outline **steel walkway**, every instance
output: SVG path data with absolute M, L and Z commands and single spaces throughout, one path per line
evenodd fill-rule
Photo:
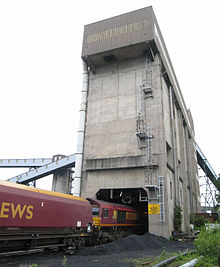
M 46 176 L 54 173 L 55 172 L 65 168 L 75 167 L 75 154 L 73 154 L 60 159 L 54 161 L 35 169 L 9 179 L 7 180 L 9 181 L 24 184 L 31 182 Z
M 17 168 L 21 167 L 23 168 L 40 167 L 44 165 L 48 164 L 52 162 L 52 158 L 34 158 L 32 159 L 0 159 L 0 168 Z

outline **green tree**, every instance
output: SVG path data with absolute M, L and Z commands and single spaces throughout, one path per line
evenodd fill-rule
M 219 174 L 216 181 L 216 186 L 218 190 L 218 193 L 216 198 L 218 206 L 219 204 L 220 206 L 220 191 L 219 193 L 220 189 L 220 174 Z

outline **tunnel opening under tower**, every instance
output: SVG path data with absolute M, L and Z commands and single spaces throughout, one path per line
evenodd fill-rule
M 142 218 L 142 225 L 140 231 L 140 233 L 145 233 L 149 231 L 148 207 L 148 196 L 146 191 L 142 188 L 116 188 L 118 189 L 113 188 L 109 188 L 107 189 L 100 189 L 96 194 L 96 198 L 99 200 L 115 203 L 123 204 L 129 206 L 136 208 L 136 209 L 141 211 L 144 215 Z

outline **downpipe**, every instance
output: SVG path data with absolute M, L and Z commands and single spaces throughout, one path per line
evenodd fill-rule
M 173 95 L 172 90 L 173 90 L 172 86 L 169 86 L 169 92 L 170 104 L 171 120 L 172 138 L 173 159 L 174 169 L 174 182 L 175 192 L 174 201 L 176 205 L 179 204 L 179 190 L 178 185 L 179 181 L 178 180 L 177 165 L 177 155 L 176 148 L 177 150 L 176 142 L 174 118 L 174 112 Z
M 71 193 L 76 196 L 80 196 L 81 192 L 82 169 L 83 155 L 84 144 L 85 126 L 86 119 L 87 103 L 88 86 L 89 82 L 89 73 L 87 64 L 83 61 L 83 80 L 81 94 L 81 101 L 79 119 L 79 129 L 77 135 L 77 150 L 75 154 L 75 160 L 76 158 L 75 167 L 75 174 L 72 186 L 72 191 Z

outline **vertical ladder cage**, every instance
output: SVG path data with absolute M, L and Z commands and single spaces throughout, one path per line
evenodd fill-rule
M 153 167 L 153 162 L 152 145 L 152 137 L 153 139 L 152 131 L 151 127 L 146 125 L 146 134 L 145 138 L 146 146 L 146 158 L 145 175 L 145 182 L 146 182 L 152 185 L 154 181 L 153 176 L 154 172 Z
M 165 221 L 165 215 L 164 200 L 164 178 L 163 176 L 159 176 L 158 178 L 159 182 L 159 189 L 158 196 L 158 200 L 160 207 L 160 221 L 163 222 Z

